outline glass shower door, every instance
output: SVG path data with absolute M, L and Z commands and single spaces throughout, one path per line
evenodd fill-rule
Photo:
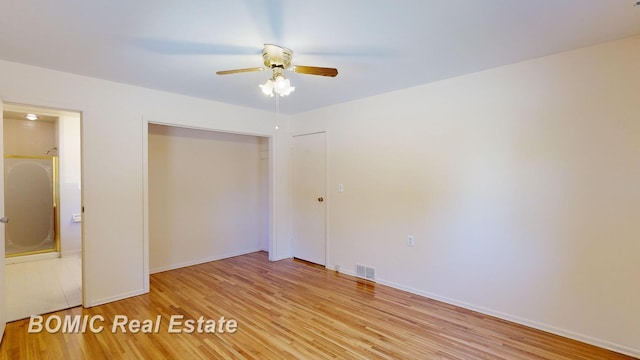
M 5 227 L 5 256 L 8 257 L 55 251 L 59 251 L 57 231 L 57 157 L 7 156 L 4 160 L 5 200 L 5 215 L 9 220 Z

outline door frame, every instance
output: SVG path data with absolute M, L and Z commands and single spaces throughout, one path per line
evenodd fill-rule
M 65 113 L 70 113 L 79 114 L 80 140 L 80 203 L 83 220 L 80 224 L 81 250 L 81 280 L 82 302 L 81 306 L 84 308 L 87 303 L 86 298 L 88 292 L 89 285 L 87 281 L 85 261 L 86 256 L 85 252 L 86 246 L 85 228 L 84 223 L 84 183 L 85 177 L 83 131 L 83 121 L 84 111 L 51 104 L 34 105 L 39 102 L 27 99 L 16 100 L 0 98 L 0 156 L 2 163 L 0 166 L 0 173 L 3 173 L 4 161 L 4 144 L 1 138 L 5 135 L 3 130 L 4 124 L 3 112 L 5 105 L 28 108 L 43 109 L 43 112 L 49 112 L 54 113 L 59 116 Z M 0 342 L 2 341 L 6 325 L 6 294 L 5 269 L 6 265 L 4 245 L 2 245 L 0 251 L 0 257 L 3 262 L 0 271 Z M 0 191 L 3 191 L 0 195 L 0 214 L 4 213 L 4 176 L 0 181 Z M 62 242 L 58 241 L 58 251 L 61 252 L 60 246 Z M 4 225 L 0 229 L 4 233 Z
M 324 190 L 325 203 L 324 214 L 325 219 L 324 226 L 325 263 L 324 268 L 333 268 L 330 264 L 330 260 L 329 229 L 330 217 L 329 219 L 331 201 L 331 197 L 329 193 L 329 170 L 330 166 L 329 159 L 329 130 L 321 130 L 319 131 L 308 131 L 292 134 L 290 142 L 291 146 L 290 155 L 291 166 L 290 173 L 291 195 L 291 215 L 295 210 L 293 207 L 293 154 L 293 138 L 308 135 L 321 134 L 325 134 L 325 164 L 324 175 L 325 173 Z M 293 230 L 293 215 L 291 218 L 292 223 L 291 226 Z M 292 256 L 293 254 L 293 242 L 292 245 Z
M 6 276 L 5 278 L 6 267 L 5 262 L 0 268 L 0 343 L 2 342 L 6 326 Z M 4 159 L 4 142 L 3 138 L 4 134 L 4 120 L 3 115 L 4 103 L 2 99 L 0 99 L 0 159 Z M 0 217 L 4 217 L 4 175 L 0 179 Z M 0 232 L 1 230 L 0 240 L 2 240 L 2 246 L 0 246 L 0 257 L 3 262 L 5 261 L 5 250 L 4 246 L 5 238 L 5 229 L 4 225 L 0 225 Z M 0 173 L 4 174 L 4 161 L 0 165 Z

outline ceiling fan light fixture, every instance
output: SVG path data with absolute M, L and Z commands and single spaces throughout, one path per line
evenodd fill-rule
M 292 93 L 295 89 L 295 87 L 289 86 L 284 90 L 283 90 L 278 94 L 281 96 L 286 96 Z
M 286 96 L 292 93 L 295 89 L 295 87 L 291 86 L 290 81 L 283 76 L 279 75 L 268 80 L 264 84 L 260 84 L 259 86 L 264 94 L 272 97 L 274 96 L 274 92 L 280 96 Z
M 287 85 L 288 79 L 286 79 L 282 76 L 277 76 L 275 80 L 275 87 L 277 90 L 281 90 L 281 91 L 287 87 Z
M 278 95 L 282 96 L 286 96 L 288 95 L 295 90 L 295 87 L 291 87 L 290 80 L 282 76 L 277 76 L 275 80 L 274 89 L 274 90 Z
M 274 84 L 272 80 L 270 79 L 264 84 L 260 84 L 259 86 L 264 94 L 272 97 L 274 96 L 273 94 Z

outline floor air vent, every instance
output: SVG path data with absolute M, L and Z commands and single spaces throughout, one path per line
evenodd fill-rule
M 365 265 L 356 264 L 356 276 L 362 278 L 373 281 L 375 281 L 375 268 L 369 267 L 363 266 Z

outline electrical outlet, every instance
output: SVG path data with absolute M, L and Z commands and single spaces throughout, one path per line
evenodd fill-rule
M 407 245 L 409 246 L 413 246 L 415 245 L 414 238 L 412 235 L 409 235 L 407 239 Z

